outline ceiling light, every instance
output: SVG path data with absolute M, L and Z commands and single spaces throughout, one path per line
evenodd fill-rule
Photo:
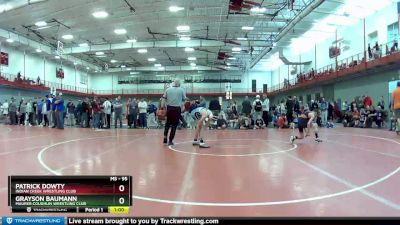
M 177 26 L 176 28 L 178 32 L 186 32 L 190 31 L 190 26 L 186 25 L 179 25 L 181 26 Z
M 67 35 L 63 35 L 62 38 L 66 40 L 70 40 L 73 39 L 73 35 L 69 34 L 65 34 Z
M 232 60 L 236 60 L 236 58 L 234 57 L 230 57 L 227 59 Z
M 78 45 L 80 46 L 78 47 L 88 47 L 88 43 L 82 43 Z
M 56 55 L 55 58 L 56 59 L 60 59 L 60 56 Z
M 147 53 L 147 49 L 140 49 L 139 48 L 138 53 Z
M 134 43 L 138 41 L 135 39 L 129 39 L 125 42 L 130 43 Z
M 95 74 L 96 73 L 99 71 L 95 70 Z
M 96 52 L 95 54 L 98 56 L 103 55 L 104 55 L 104 52 Z
M 230 63 L 226 63 L 227 66 L 233 65 Z
M 42 27 L 47 25 L 47 22 L 43 21 L 39 21 L 35 23 L 36 26 L 41 27 Z
M 239 52 L 243 50 L 239 47 L 235 47 L 233 48 L 232 49 L 233 52 Z
M 184 9 L 183 7 L 175 6 L 170 6 L 169 9 L 170 12 L 176 12 L 180 11 Z
M 166 68 L 164 67 L 156 67 L 160 70 L 164 70 Z
M 191 40 L 190 36 L 181 36 L 179 39 L 182 41 L 187 41 Z
M 153 62 L 157 60 L 154 58 L 148 58 L 149 63 L 150 62 Z
M 109 61 L 112 63 L 116 63 L 118 61 L 113 59 Z
M 133 69 L 131 68 L 126 68 L 127 71 L 131 71 Z
M 9 37 L 6 41 L 10 43 L 13 43 L 14 41 L 14 40 L 10 38 Z
M 38 53 L 42 52 L 42 50 L 40 49 L 36 49 L 37 54 Z
M 237 37 L 237 40 L 242 41 L 247 41 L 248 39 L 247 38 L 243 38 L 239 37 L 238 39 Z
M 183 50 L 185 50 L 185 52 L 192 52 L 196 49 L 193 48 L 187 47 Z
M 196 57 L 188 57 L 189 62 L 190 61 L 194 61 L 197 60 Z
M 96 57 L 100 58 L 104 58 L 108 56 L 104 55 L 97 55 Z
M 88 70 L 91 68 L 87 67 L 85 68 Z
M 254 13 L 264 13 L 266 10 L 267 9 L 263 7 L 259 8 L 261 7 L 252 7 L 250 11 Z
M 230 69 L 232 67 L 226 66 L 225 69 Z
M 126 34 L 128 32 L 124 29 L 116 29 L 115 28 L 114 33 L 118 35 Z
M 96 18 L 104 18 L 108 17 L 108 13 L 105 11 L 98 11 L 91 14 Z
M 130 75 L 135 75 L 141 73 L 139 72 L 130 72 Z
M 72 64 L 76 65 L 79 64 L 75 62 Z
M 243 25 L 242 30 L 254 30 L 254 27 L 248 26 L 244 26 Z
M 190 63 L 190 66 L 195 67 L 196 65 L 196 63 Z
M 126 65 L 122 65 L 119 67 L 124 68 L 126 67 Z
M 162 65 L 160 64 L 154 64 L 155 67 L 162 67 Z

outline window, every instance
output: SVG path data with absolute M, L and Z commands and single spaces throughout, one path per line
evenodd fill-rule
M 387 42 L 392 42 L 394 40 L 398 40 L 399 32 L 399 26 L 398 22 L 396 22 L 390 25 L 388 25 L 387 30 Z

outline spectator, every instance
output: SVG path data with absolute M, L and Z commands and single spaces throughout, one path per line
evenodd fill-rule
M 10 124 L 13 125 L 18 125 L 17 116 L 17 106 L 15 102 L 15 99 L 13 98 L 12 97 L 9 105 L 9 110 Z
M 19 125 L 25 125 L 26 115 L 26 110 L 27 104 L 23 98 L 20 102 L 18 113 L 19 115 Z
M 397 88 L 393 91 L 392 96 L 392 105 L 391 107 L 393 111 L 393 117 L 396 122 L 397 122 L 396 131 L 397 134 L 400 134 L 400 97 L 400 81 L 398 82 L 397 83 Z
M 378 102 L 378 106 L 383 110 L 385 109 L 385 104 L 383 96 L 381 96 Z
M 76 112 L 77 124 L 81 125 L 82 111 L 82 101 L 80 100 L 78 100 L 78 102 L 76 106 Z
M 47 127 L 51 126 L 49 124 L 48 116 L 47 107 L 48 109 L 47 104 L 47 100 L 48 99 L 44 98 L 42 100 L 42 111 L 44 123 L 44 125 L 42 121 L 42 126 Z
M 264 123 L 264 121 L 260 115 L 258 115 L 258 117 L 256 119 L 254 125 L 256 130 L 257 129 L 264 129 L 266 125 L 266 123 Z
M 68 125 L 70 126 L 74 126 L 74 122 L 75 118 L 74 114 L 75 112 L 75 106 L 73 102 L 71 101 L 73 100 L 69 100 L 69 102 L 67 104 L 67 109 L 68 121 Z
M 321 112 L 322 124 L 325 126 L 328 121 L 328 104 L 323 97 L 321 100 Z
M 105 114 L 105 118 L 106 122 L 105 121 L 106 127 L 106 129 L 110 129 L 111 119 L 111 107 L 112 105 L 108 98 L 106 98 L 103 104 L 103 109 Z
M 254 111 L 253 117 L 252 118 L 254 122 L 258 117 L 260 115 L 261 117 L 263 108 L 262 105 L 263 103 L 260 98 L 260 95 L 257 95 L 255 100 L 253 102 L 252 107 Z
M 141 98 L 138 104 L 139 112 L 139 118 L 140 124 L 139 124 L 142 129 L 147 128 L 147 110 L 148 106 L 146 101 L 142 98 Z
M 91 127 L 89 125 L 89 98 L 86 97 L 85 100 L 84 99 L 81 106 L 82 108 L 82 114 L 81 121 L 81 125 L 83 128 L 87 128 Z
M 293 117 L 294 107 L 294 103 L 291 96 L 288 96 L 288 98 L 286 102 L 287 119 L 287 123 L 290 124 L 293 122 Z
M 27 118 L 28 123 L 26 123 L 30 126 L 32 126 L 33 122 L 33 111 L 32 100 L 29 99 L 26 105 L 26 113 L 28 117 L 28 120 Z
M 65 109 L 63 97 L 62 93 L 59 93 L 58 97 L 55 102 L 56 108 L 56 114 L 57 128 L 60 129 L 64 129 L 64 113 Z
M 37 79 L 37 85 L 40 85 L 40 76 L 38 76 Z
M 120 128 L 122 128 L 122 108 L 123 106 L 121 100 L 121 96 L 118 96 L 115 101 L 113 105 L 115 117 L 114 120 L 114 125 L 116 129 L 117 127 L 117 122 L 119 119 Z
M 150 127 L 158 127 L 158 123 L 156 119 L 156 115 L 157 109 L 156 105 L 150 100 L 148 102 L 148 110 L 147 108 L 148 116 L 148 121 L 147 126 Z M 185 126 L 186 128 L 186 123 Z
M 368 107 L 366 106 L 372 106 L 373 103 L 371 97 L 367 95 L 364 95 L 363 98 L 363 107 L 366 108 Z
M 101 114 L 100 104 L 98 98 L 95 96 L 91 104 L 92 112 L 92 117 L 94 122 L 93 125 L 93 129 L 100 129 L 100 112 Z
M 226 129 L 228 125 L 227 122 L 223 117 L 223 115 L 219 115 L 217 121 L 217 129 Z
M 262 109 L 263 113 L 262 114 L 262 118 L 265 123 L 265 126 L 268 127 L 269 119 L 270 102 L 269 97 L 268 99 L 267 94 L 263 94 L 263 98 L 264 100 L 262 104 Z
M 1 105 L 2 111 L 2 115 L 3 113 L 4 118 L 7 118 L 9 113 L 9 104 L 7 100 Z
M 251 112 L 252 110 L 252 106 L 248 96 L 247 95 L 242 103 L 242 113 L 243 113 L 245 117 L 250 117 Z
M 211 110 L 211 112 L 212 112 L 214 116 L 218 116 L 220 114 L 221 108 L 220 102 L 219 102 L 217 98 L 214 98 L 210 101 L 209 106 L 209 110 Z

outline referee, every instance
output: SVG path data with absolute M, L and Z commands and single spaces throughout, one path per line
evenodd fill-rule
M 167 119 L 164 132 L 164 136 L 163 143 L 166 144 L 169 130 L 171 128 L 170 135 L 168 141 L 168 146 L 172 146 L 178 124 L 181 116 L 181 108 L 184 101 L 186 97 L 184 89 L 180 87 L 180 80 L 176 78 L 172 84 L 172 87 L 167 88 L 163 96 L 162 106 L 167 106 Z

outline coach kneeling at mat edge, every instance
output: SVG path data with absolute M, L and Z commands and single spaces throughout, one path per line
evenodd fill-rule
M 163 143 L 167 143 L 167 139 L 169 130 L 171 127 L 170 137 L 169 135 L 168 146 L 173 145 L 173 141 L 179 121 L 181 114 L 181 108 L 184 101 L 186 97 L 184 89 L 180 87 L 180 81 L 181 80 L 177 79 L 173 82 L 171 87 L 167 88 L 163 96 L 162 107 L 167 106 L 167 113 L 166 118 L 167 116 L 166 123 L 164 133 L 164 138 Z

